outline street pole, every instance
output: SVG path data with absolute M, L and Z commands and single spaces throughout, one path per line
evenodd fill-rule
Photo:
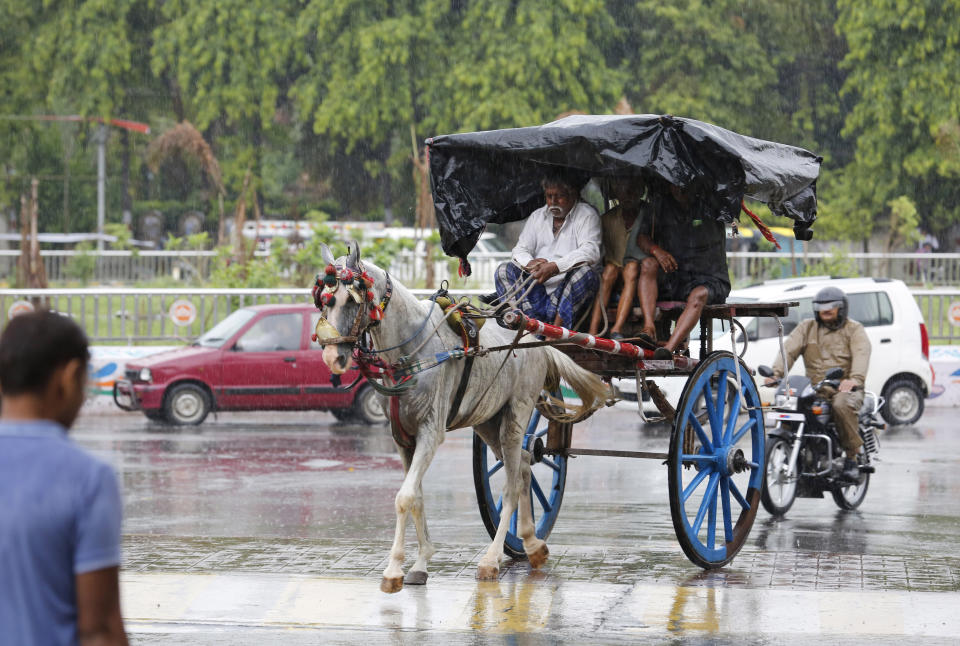
M 97 171 L 97 230 L 98 236 L 97 247 L 99 251 L 104 251 L 104 239 L 103 241 L 105 218 L 105 185 L 106 179 L 105 156 L 105 148 L 107 136 L 107 130 L 106 125 L 100 125 L 98 130 Z

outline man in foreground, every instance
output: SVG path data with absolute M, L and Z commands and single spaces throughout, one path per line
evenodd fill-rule
M 67 429 L 73 424 L 84 401 L 89 354 L 87 340 L 79 326 L 67 317 L 44 311 L 14 317 L 0 337 L 0 390 L 3 396 L 0 417 L 0 551 L 0 642 L 12 644 L 48 644 L 127 645 L 120 609 L 118 574 L 120 561 L 121 501 L 116 478 L 110 467 L 79 449 L 67 436 Z
M 499 266 L 494 276 L 499 300 L 519 300 L 520 309 L 527 315 L 549 323 L 572 328 L 592 302 L 599 286 L 599 265 L 601 257 L 601 228 L 599 216 L 594 208 L 579 198 L 579 191 L 572 181 L 561 176 L 549 176 L 542 181 L 546 205 L 531 213 L 527 220 L 512 254 L 512 260 Z
M 841 367 L 845 374 L 837 389 L 825 387 L 821 393 L 828 397 L 831 403 L 831 416 L 837 428 L 840 442 L 846 454 L 842 476 L 847 482 L 856 483 L 860 478 L 856 457 L 863 443 L 859 433 L 858 414 L 864 399 L 863 389 L 871 352 L 871 345 L 862 324 L 848 318 L 848 299 L 838 287 L 827 286 L 819 291 L 812 302 L 815 318 L 802 321 L 784 342 L 787 364 L 784 368 L 782 357 L 778 353 L 773 366 L 774 376 L 764 382 L 771 385 L 788 373 L 798 356 L 803 356 L 806 376 L 814 383 L 821 381 L 830 368 Z

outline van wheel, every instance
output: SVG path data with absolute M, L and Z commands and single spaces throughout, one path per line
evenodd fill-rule
M 372 425 L 386 423 L 387 417 L 377 392 L 370 386 L 365 384 L 359 390 L 354 401 L 353 408 L 353 412 L 356 419 L 364 423 Z
M 198 385 L 190 383 L 184 383 L 175 386 L 169 391 L 165 399 L 164 411 L 168 420 L 173 424 L 184 425 L 197 425 L 204 421 L 210 410 L 210 399 L 206 391 Z
M 881 412 L 883 418 L 889 425 L 907 425 L 912 424 L 920 418 L 924 410 L 924 400 L 922 392 L 913 380 L 906 378 L 893 379 L 884 389 L 883 394 L 885 402 Z

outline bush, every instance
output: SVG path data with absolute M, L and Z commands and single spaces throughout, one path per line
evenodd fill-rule
M 75 250 L 77 254 L 69 258 L 64 270 L 65 275 L 70 278 L 77 280 L 85 287 L 95 275 L 96 269 L 97 257 L 92 252 L 94 249 L 94 243 L 90 242 L 81 242 L 76 245 Z
M 837 277 L 857 277 L 859 274 L 856 262 L 849 257 L 844 251 L 834 246 L 829 257 L 810 262 L 805 268 L 803 272 L 803 276 L 810 276 L 827 275 Z

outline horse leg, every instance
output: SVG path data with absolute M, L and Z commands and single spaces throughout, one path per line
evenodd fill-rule
M 426 527 L 422 509 L 422 479 L 434 456 L 437 448 L 443 437 L 443 431 L 426 432 L 422 425 L 416 435 L 417 443 L 402 485 L 395 498 L 395 509 L 397 518 L 394 541 L 392 545 L 388 564 L 384 571 L 380 587 L 383 592 L 390 593 L 397 592 L 403 588 L 404 536 L 408 512 L 412 514 L 417 506 L 417 496 L 421 494 L 420 507 L 420 516 L 423 523 L 423 536 L 426 537 Z M 421 540 L 419 547 L 418 559 L 415 568 L 423 562 L 421 568 L 425 582 L 426 562 L 434 552 L 433 547 L 428 541 L 425 545 Z M 418 526 L 418 541 L 422 538 Z
M 532 568 L 539 568 L 546 562 L 549 552 L 545 541 L 536 537 L 536 529 L 533 520 L 532 507 L 530 495 L 531 479 L 530 453 L 523 450 L 520 467 L 521 471 L 521 489 L 519 499 L 518 522 L 517 530 L 520 538 L 522 539 L 525 553 Z
M 521 442 L 525 427 L 517 421 L 514 412 L 510 411 L 504 418 L 501 428 L 500 441 L 506 481 L 503 493 L 503 505 L 496 534 L 490 546 L 478 563 L 477 578 L 481 580 L 496 580 L 499 576 L 499 560 L 512 516 L 517 507 L 517 503 L 520 492 L 520 478 Z
M 429 537 L 423 503 L 422 485 L 417 490 L 411 513 L 416 531 L 418 543 L 418 552 L 416 560 L 404 579 L 404 583 L 410 585 L 422 585 L 426 583 L 427 577 L 427 564 L 429 560 L 435 553 L 435 549 Z
M 418 553 L 416 561 L 404 578 L 404 585 L 422 585 L 426 583 L 427 575 L 426 569 L 427 563 L 435 552 L 435 548 L 429 538 L 424 511 L 422 485 L 417 491 L 413 507 L 410 511 L 413 518 L 418 540 Z M 411 448 L 398 447 L 405 474 L 409 471 L 414 452 Z

